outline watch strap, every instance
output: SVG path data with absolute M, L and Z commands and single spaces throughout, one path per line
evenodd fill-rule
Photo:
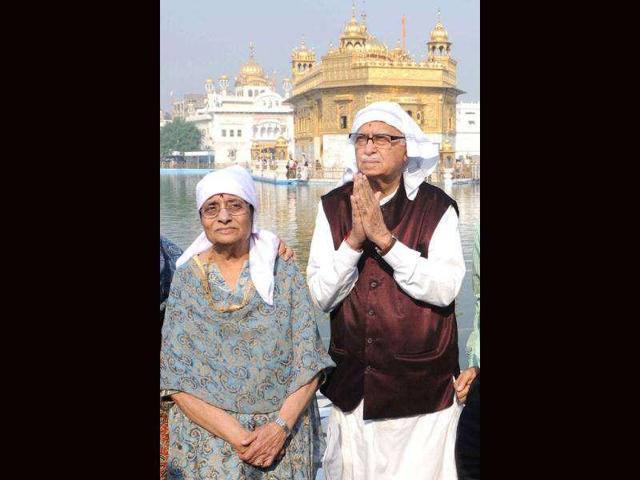
M 275 420 L 274 422 L 278 425 L 284 430 L 287 437 L 291 434 L 291 431 L 287 424 L 285 420 L 278 416 Z
M 391 240 L 385 249 L 381 249 L 376 246 L 375 251 L 379 254 L 377 255 L 383 256 L 387 254 L 393 247 L 398 239 L 393 235 L 392 234 L 391 239 Z

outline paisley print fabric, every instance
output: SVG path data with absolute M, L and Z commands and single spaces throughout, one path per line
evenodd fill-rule
M 248 264 L 244 265 L 234 290 L 228 287 L 215 264 L 205 265 L 209 289 L 203 287 L 204 278 L 193 258 L 176 270 L 167 302 L 165 323 L 162 333 L 161 372 L 161 394 L 173 391 L 183 391 L 225 410 L 250 430 L 275 419 L 285 399 L 319 373 L 335 365 L 323 348 L 315 320 L 314 309 L 304 278 L 295 263 L 277 258 L 275 268 L 274 303 L 270 306 L 264 302 L 252 286 Z M 287 444 L 284 457 L 266 470 L 243 463 L 228 444 L 192 422 L 174 405 L 169 412 L 170 443 L 168 475 L 170 479 L 314 479 L 323 447 L 315 396 L 309 407 L 300 417 Z M 234 311 L 218 311 L 233 305 L 245 305 Z

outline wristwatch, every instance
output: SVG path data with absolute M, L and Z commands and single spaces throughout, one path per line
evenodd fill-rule
M 387 254 L 395 244 L 397 240 L 397 238 L 393 235 L 391 235 L 391 240 L 389 244 L 384 250 L 381 249 L 376 246 L 375 245 L 375 250 L 378 255 L 383 256 Z
M 287 437 L 291 434 L 291 431 L 287 424 L 285 420 L 278 416 L 274 422 L 278 425 L 284 430 Z

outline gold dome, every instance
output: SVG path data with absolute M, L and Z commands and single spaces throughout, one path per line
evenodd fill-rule
M 360 26 L 355 18 L 356 17 L 352 17 L 345 27 L 344 32 L 345 36 L 349 36 L 358 35 L 362 32 Z
M 213 83 L 213 80 L 211 78 L 207 78 L 206 83 L 208 84 Z
M 376 39 L 373 35 L 369 34 L 365 46 L 365 53 L 376 56 L 382 56 L 386 58 L 390 55 L 385 45 Z
M 303 38 L 299 47 L 293 49 L 292 53 L 292 57 L 300 61 L 315 61 L 315 53 L 307 47 Z
M 255 76 L 264 77 L 264 73 L 262 69 L 251 57 L 248 62 L 241 68 L 240 72 L 240 76 Z
M 357 19 L 355 17 L 355 9 L 351 18 L 346 25 L 342 35 L 340 36 L 343 38 L 363 38 L 367 32 L 366 25 L 358 23 Z
M 287 146 L 288 142 L 287 141 L 284 137 L 280 136 L 276 139 L 276 146 L 282 146 L 280 147 Z
M 431 32 L 431 42 L 435 42 L 444 43 L 448 42 L 448 33 L 443 24 L 439 20 L 434 28 Z
M 236 86 L 268 86 L 268 82 L 260 65 L 255 62 L 254 57 L 254 48 L 252 42 L 250 45 L 250 56 L 248 61 L 242 66 L 235 83 Z
M 227 80 L 228 78 L 229 77 L 225 74 L 221 75 L 219 79 L 222 80 Z

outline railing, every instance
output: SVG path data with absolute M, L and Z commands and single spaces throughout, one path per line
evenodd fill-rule
M 310 178 L 335 179 L 336 181 L 341 178 L 344 172 L 344 168 L 340 167 L 325 168 L 322 167 L 310 169 Z

